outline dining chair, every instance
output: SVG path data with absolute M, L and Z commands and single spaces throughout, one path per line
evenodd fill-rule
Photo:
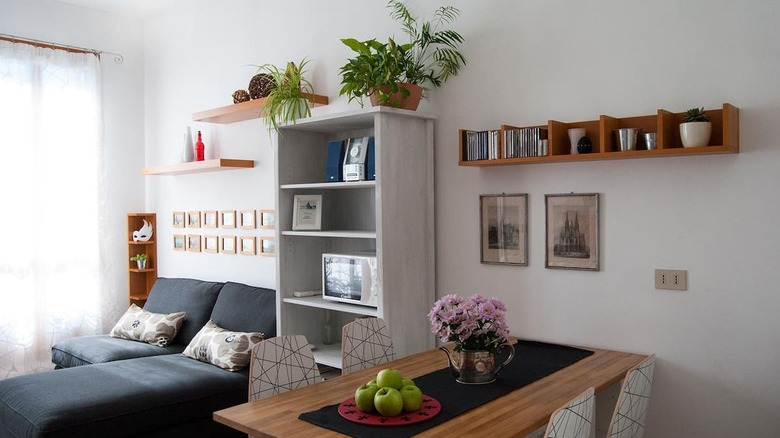
M 392 339 L 389 334 L 389 329 L 382 318 L 368 317 L 370 318 L 359 318 L 345 325 L 342 331 L 342 375 L 346 375 L 356 371 L 374 366 L 394 360 L 395 354 Z
M 628 371 L 623 381 L 621 389 L 607 434 L 607 438 L 641 438 L 644 432 L 646 416 L 649 405 L 654 368 L 655 356 L 652 355 L 632 369 Z
M 253 347 L 250 366 L 249 401 L 261 399 L 321 381 L 320 374 L 309 344 L 305 336 L 297 335 L 293 336 L 280 336 L 264 340 Z
M 547 427 L 542 436 L 545 438 L 589 438 L 593 436 L 595 427 L 595 396 L 594 388 L 590 387 L 578 396 L 556 410 L 552 414 L 548 423 Z

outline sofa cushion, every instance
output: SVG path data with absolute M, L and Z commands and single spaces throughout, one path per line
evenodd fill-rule
M 179 312 L 163 314 L 150 312 L 137 306 L 136 304 L 131 304 L 130 308 L 124 314 L 113 328 L 109 334 L 110 336 L 124 339 L 140 341 L 161 347 L 169 345 L 176 335 L 183 322 L 186 312 Z
M 217 325 L 228 330 L 246 332 L 258 332 L 263 333 L 266 339 L 276 336 L 276 292 L 271 289 L 249 286 L 244 284 L 227 282 L 220 292 L 210 318 Z
M 37 437 L 110 437 L 145 436 L 152 431 L 211 418 L 214 411 L 247 401 L 248 381 L 247 371 L 232 373 L 213 366 L 178 355 L 167 355 L 133 359 L 19 376 L 0 381 L 0 436 Z
M 248 366 L 253 347 L 264 339 L 263 333 L 254 332 L 239 332 L 227 330 L 218 326 L 210 320 L 192 340 L 182 354 L 187 357 L 215 365 L 229 371 L 236 371 L 244 369 Z
M 107 335 L 94 335 L 70 338 L 56 344 L 51 348 L 52 362 L 60 368 L 66 368 L 120 360 L 161 355 L 181 353 L 185 347 L 180 345 L 171 345 L 164 347 L 160 347 L 140 342 L 111 337 Z
M 172 342 L 173 344 L 186 346 L 209 319 L 218 295 L 224 283 L 204 281 L 200 280 L 179 278 L 161 278 L 157 279 L 150 293 L 144 309 L 154 313 L 170 313 L 182 311 L 186 312 L 186 316 L 179 332 Z

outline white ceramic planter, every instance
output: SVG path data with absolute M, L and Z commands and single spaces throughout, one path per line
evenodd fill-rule
M 693 147 L 708 146 L 711 133 L 711 122 L 689 122 L 680 124 L 680 136 L 684 147 Z

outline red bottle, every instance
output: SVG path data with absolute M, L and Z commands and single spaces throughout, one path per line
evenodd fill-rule
M 199 161 L 204 161 L 205 151 L 205 146 L 202 140 L 201 131 L 198 131 L 197 137 L 197 141 L 195 146 L 196 152 L 196 160 Z

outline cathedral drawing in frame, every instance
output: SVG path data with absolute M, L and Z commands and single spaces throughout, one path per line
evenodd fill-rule
M 546 245 L 545 268 L 562 269 L 599 270 L 599 225 L 598 194 L 557 194 L 545 195 L 546 217 Z

